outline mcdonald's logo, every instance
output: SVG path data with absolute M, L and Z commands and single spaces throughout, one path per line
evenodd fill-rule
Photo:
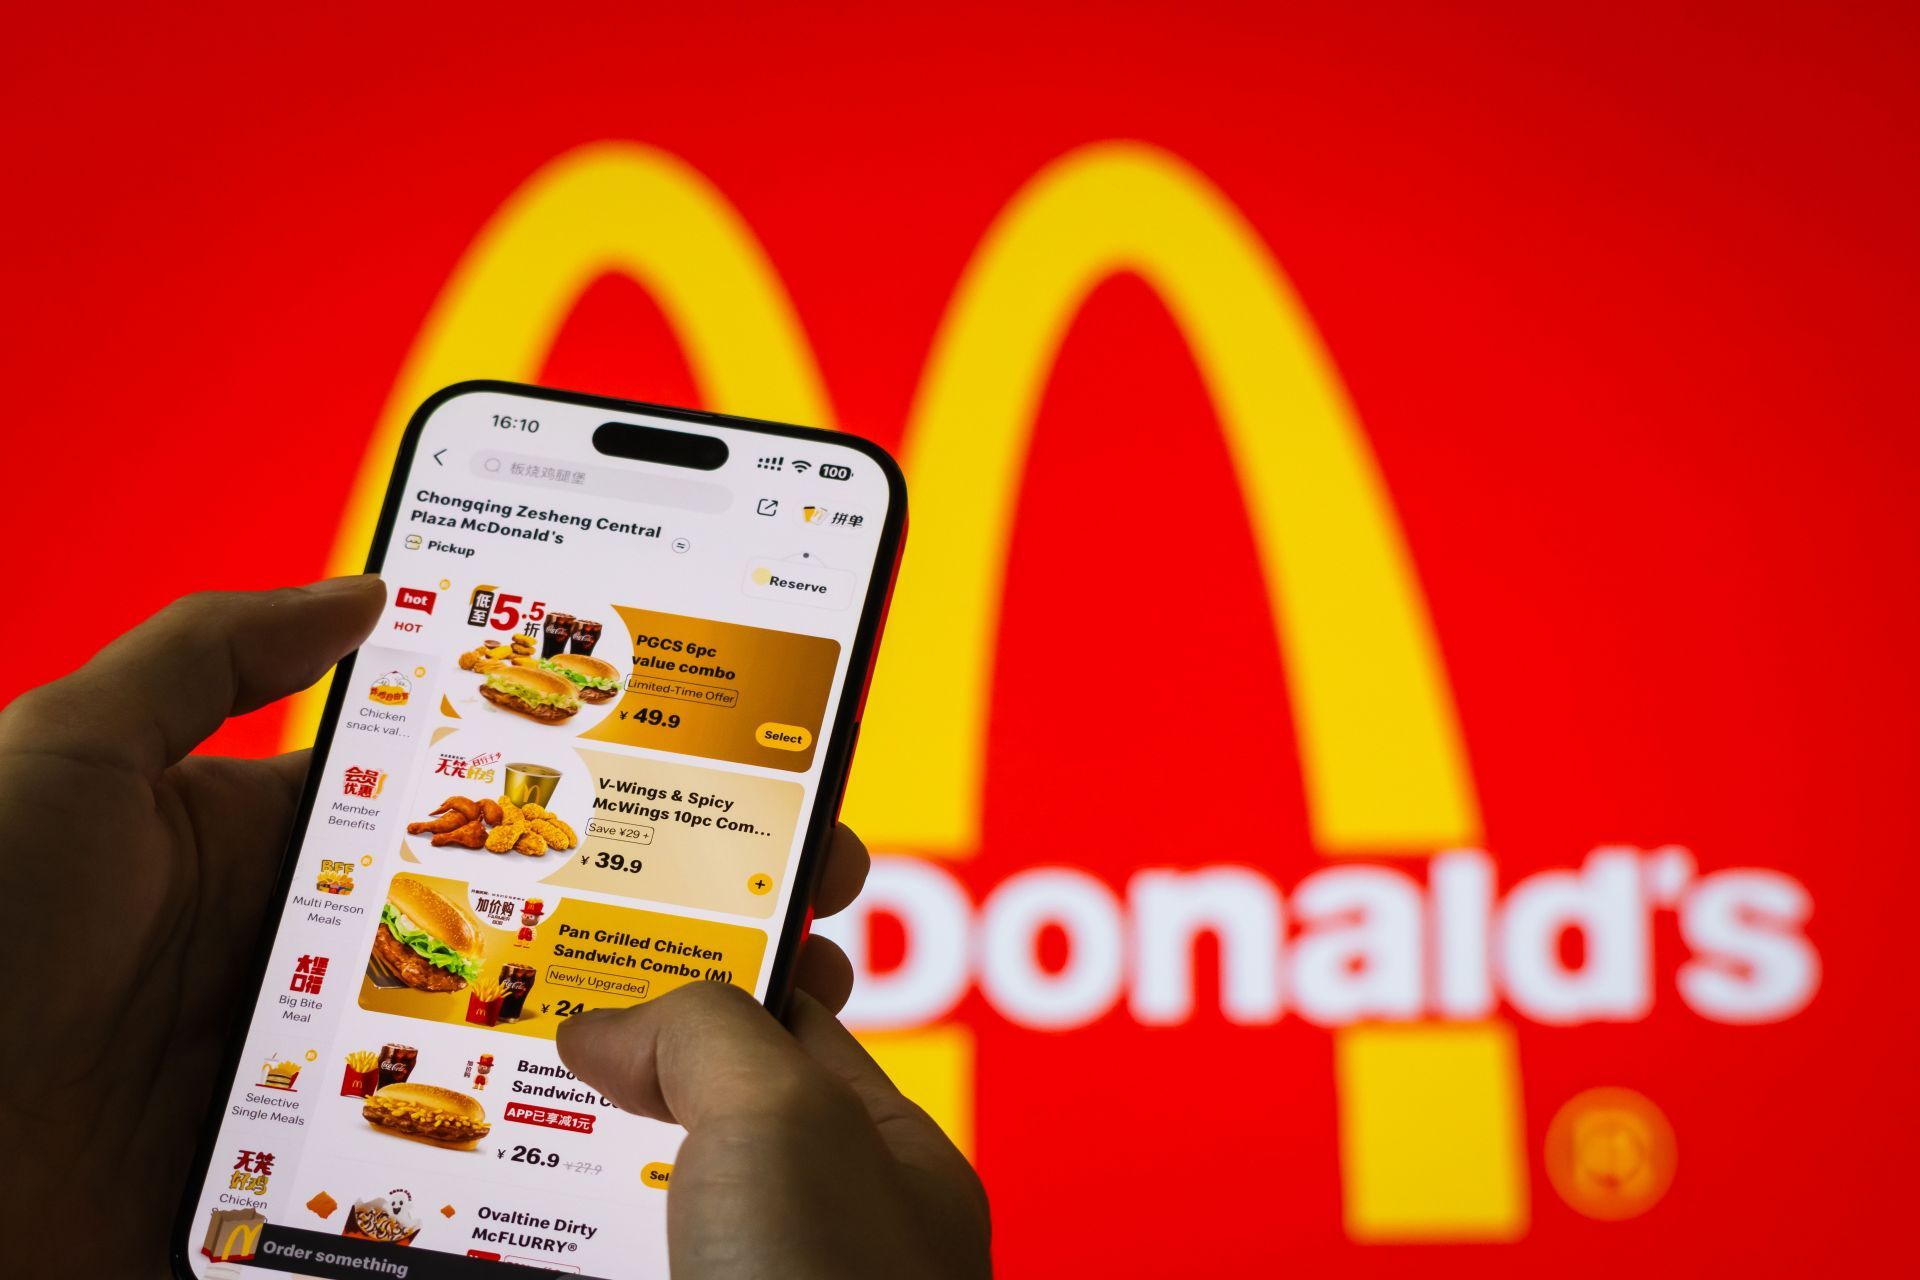
M 261 1222 L 249 1225 L 236 1225 L 227 1233 L 220 1250 L 215 1256 L 215 1260 L 224 1260 L 240 1258 L 251 1258 L 256 1251 L 265 1223 Z
M 254 1214 L 255 1221 L 237 1221 L 229 1227 L 217 1248 L 211 1248 L 207 1251 L 212 1261 L 234 1261 L 251 1259 L 257 1251 L 259 1240 L 266 1224 L 264 1217 Z
M 1321 1017 L 1335 1037 L 1344 1226 L 1354 1240 L 1515 1240 L 1527 1231 L 1529 1169 L 1516 1038 L 1488 971 L 1493 889 L 1472 770 L 1420 586 L 1370 447 L 1314 327 L 1271 252 L 1224 195 L 1181 159 L 1143 144 L 1102 142 L 1064 155 L 1030 178 L 988 228 L 937 330 L 901 449 L 915 504 L 913 548 L 893 601 L 884 667 L 871 692 L 846 817 L 874 848 L 913 855 L 889 865 L 929 886 L 979 848 L 987 723 L 1010 534 L 1042 391 L 1067 329 L 1091 290 L 1120 272 L 1145 280 L 1180 327 L 1216 409 L 1245 499 L 1296 726 L 1312 839 L 1322 854 L 1381 859 L 1383 894 L 1420 894 L 1406 867 L 1432 870 L 1427 898 L 1408 898 L 1444 932 L 1457 903 L 1486 898 L 1476 934 L 1455 953 L 1481 953 L 1432 999 Z M 641 145 L 601 143 L 566 153 L 527 179 L 480 232 L 429 313 L 367 447 L 333 557 L 334 572 L 356 571 L 373 532 L 396 446 L 413 408 L 438 388 L 473 377 L 533 382 L 572 304 L 597 277 L 623 272 L 649 291 L 678 336 L 706 403 L 721 410 L 832 427 L 836 418 L 793 307 L 758 241 L 728 200 L 685 162 Z M 1699 926 L 1682 925 L 1696 949 L 1743 956 L 1755 965 L 1744 988 L 1716 970 L 1679 983 L 1694 1010 L 1725 1021 L 1772 1021 L 1803 1008 L 1817 984 L 1818 961 L 1791 931 L 1810 908 L 1794 882 L 1698 876 L 1686 850 L 1597 850 L 1581 870 L 1509 895 L 1501 942 L 1516 956 L 1592 902 L 1628 902 L 1641 913 L 1687 900 Z M 938 1020 L 862 1036 L 902 1085 L 969 1148 L 973 1139 L 974 1040 L 966 1025 Z M 1619 990 L 1573 992 L 1549 959 L 1537 979 L 1511 957 L 1503 969 L 1510 1003 L 1543 1023 L 1644 1016 L 1643 983 L 1631 935 L 1621 949 Z M 309 743 L 323 699 L 310 694 L 289 719 L 288 744 Z M 1279 1017 L 1277 982 L 1248 996 L 1249 1020 Z M 1780 926 L 1755 943 L 1738 922 L 1755 909 Z M 1135 1012 L 1172 1008 L 1163 992 L 1136 993 Z

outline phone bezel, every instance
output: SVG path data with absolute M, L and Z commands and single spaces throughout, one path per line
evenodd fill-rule
M 491 393 L 700 425 L 705 424 L 855 449 L 879 467 L 888 487 L 888 505 L 837 708 L 824 749 L 821 774 L 800 855 L 796 886 L 776 936 L 765 1004 L 777 1016 L 783 1015 L 792 990 L 794 960 L 811 924 L 811 906 L 827 848 L 841 808 L 881 633 L 891 598 L 907 528 L 907 497 L 904 475 L 894 458 L 878 444 L 858 436 L 819 428 L 484 378 L 460 382 L 433 393 L 414 410 L 399 443 L 364 571 L 382 571 L 425 423 L 446 403 L 466 394 Z M 192 1220 L 198 1208 L 227 1101 L 237 1076 L 245 1039 L 288 904 L 299 853 L 318 793 L 321 771 L 309 769 L 272 892 L 279 906 L 262 925 L 249 969 L 248 997 L 236 1014 L 176 1216 L 169 1249 L 169 1265 L 177 1280 L 194 1280 L 190 1265 Z M 331 746 L 358 650 L 342 658 L 333 675 L 313 747 Z

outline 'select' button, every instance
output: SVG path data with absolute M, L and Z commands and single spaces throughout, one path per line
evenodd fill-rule
M 743 588 L 748 595 L 830 609 L 844 609 L 854 597 L 856 576 L 848 572 L 786 560 L 754 562 L 749 568 Z
M 760 724 L 754 733 L 755 741 L 765 747 L 796 752 L 805 751 L 812 743 L 812 734 L 807 728 L 775 722 Z

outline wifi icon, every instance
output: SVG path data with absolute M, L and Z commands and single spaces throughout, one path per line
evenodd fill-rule
M 813 464 L 807 461 L 798 459 L 793 459 L 790 464 L 796 473 L 803 474 L 810 469 Z

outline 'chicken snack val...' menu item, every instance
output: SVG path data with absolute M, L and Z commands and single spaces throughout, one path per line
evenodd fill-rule
M 810 767 L 841 647 L 836 640 L 619 606 L 615 609 L 632 636 L 632 664 L 620 702 L 581 737 L 803 773 Z

